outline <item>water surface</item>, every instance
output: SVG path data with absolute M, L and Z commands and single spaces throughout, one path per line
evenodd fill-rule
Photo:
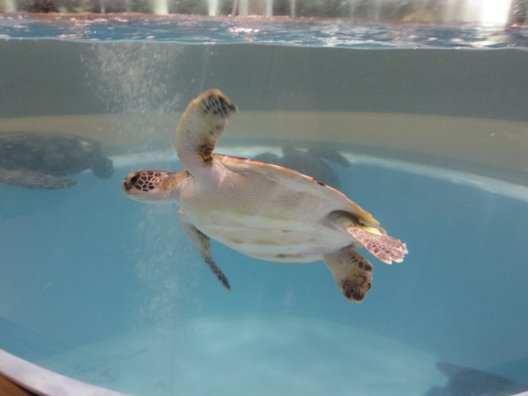
M 116 166 L 113 178 L 102 180 L 87 172 L 74 177 L 79 183 L 69 190 L 47 191 L 0 185 L 0 235 L 4 273 L 0 280 L 0 348 L 77 379 L 125 392 L 142 395 L 272 394 L 423 395 L 434 386 L 445 386 L 447 378 L 435 365 L 447 361 L 528 384 L 527 311 L 525 228 L 528 210 L 528 136 L 527 56 L 525 31 L 467 26 L 352 25 L 346 21 L 206 18 L 183 17 L 149 18 L 128 15 L 111 17 L 20 18 L 3 16 L 0 22 L 0 131 L 68 132 L 99 139 Z M 227 294 L 201 261 L 179 229 L 175 204 L 145 206 L 130 200 L 121 191 L 120 182 L 129 171 L 146 168 L 182 169 L 171 148 L 172 134 L 181 111 L 190 99 L 209 87 L 220 87 L 240 108 L 217 151 L 251 157 L 265 151 L 280 154 L 284 144 L 304 148 L 323 144 L 344 154 L 352 166 L 327 163 L 339 178 L 342 191 L 377 217 L 388 231 L 408 243 L 410 253 L 403 264 L 388 266 L 369 257 L 375 266 L 373 288 L 362 305 L 346 302 L 322 262 L 311 265 L 275 264 L 251 259 L 215 243 L 215 258 L 229 277 L 234 290 Z

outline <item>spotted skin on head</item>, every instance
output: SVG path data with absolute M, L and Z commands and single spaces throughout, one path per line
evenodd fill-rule
M 179 197 L 179 192 L 185 180 L 190 179 L 190 174 L 186 171 L 177 173 L 158 170 L 139 170 L 141 171 L 132 172 L 123 180 L 122 187 L 125 192 L 132 198 L 140 201 L 149 202 L 153 202 L 167 200 L 177 200 Z
M 137 189 L 144 192 L 148 192 L 153 190 L 161 185 L 161 180 L 162 173 L 164 174 L 166 173 L 154 170 L 147 170 L 145 171 L 136 172 L 130 179 L 130 185 L 132 185 Z

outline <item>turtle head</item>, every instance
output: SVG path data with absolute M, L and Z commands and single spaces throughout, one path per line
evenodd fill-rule
M 168 201 L 179 200 L 181 186 L 183 181 L 190 177 L 187 171 L 178 173 L 156 170 L 142 170 L 129 173 L 123 181 L 122 185 L 124 192 L 133 199 L 144 202 Z
M 92 167 L 92 171 L 95 175 L 96 176 L 100 178 L 108 178 L 112 176 L 114 169 L 112 160 L 101 156 Z

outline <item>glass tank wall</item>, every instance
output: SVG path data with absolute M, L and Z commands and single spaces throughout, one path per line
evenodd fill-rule
M 50 374 L 27 376 L 11 355 L 79 381 L 134 395 L 421 395 L 515 394 L 528 390 L 528 311 L 526 231 L 528 216 L 528 62 L 525 2 L 516 2 L 278 1 L 141 2 L 3 1 L 0 19 L 0 248 L 0 372 L 46 395 L 58 382 L 79 394 L 92 392 Z M 359 252 L 374 265 L 372 286 L 361 305 L 347 300 L 322 261 L 311 264 L 269 262 L 249 257 L 212 240 L 212 255 L 232 284 L 230 293 L 219 283 L 182 231 L 175 200 L 149 205 L 131 200 L 121 189 L 127 173 L 140 169 L 183 171 L 173 146 L 175 128 L 188 102 L 210 87 L 220 89 L 239 107 L 214 152 L 268 162 L 295 169 L 338 189 L 378 219 L 388 232 L 406 243 L 410 252 L 402 264 L 386 265 L 364 249 Z M 247 218 L 241 226 L 244 237 L 260 225 Z M 300 212 L 297 224 L 313 213 Z M 286 182 L 278 191 L 290 191 Z M 279 218 L 269 223 L 284 226 Z M 258 14 L 264 17 L 228 16 Z

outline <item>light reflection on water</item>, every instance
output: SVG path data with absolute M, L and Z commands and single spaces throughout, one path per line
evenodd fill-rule
M 50 17 L 0 16 L 0 39 L 13 39 L 17 38 L 102 41 L 147 41 L 174 42 L 194 44 L 225 44 L 248 43 L 300 46 L 352 48 L 526 48 L 528 44 L 528 33 L 526 28 L 506 28 L 500 25 L 478 25 L 464 24 L 439 26 L 431 24 L 356 24 L 350 20 L 270 18 L 237 18 L 221 17 L 213 18 L 181 15 L 159 16 L 103 16 L 96 14 L 89 16 L 56 16 Z

